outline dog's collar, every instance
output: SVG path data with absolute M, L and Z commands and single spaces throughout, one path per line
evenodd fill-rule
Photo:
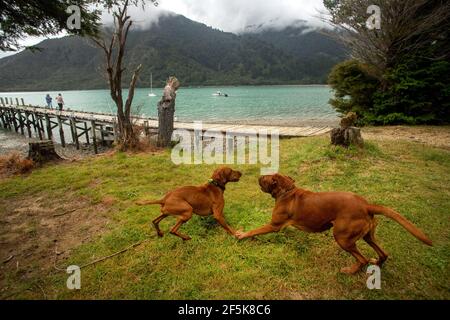
M 290 192 L 296 189 L 295 185 L 294 187 L 288 190 L 287 190 L 281 194 L 277 196 L 272 194 L 273 198 L 277 199 L 281 198 Z
M 224 192 L 225 190 L 225 186 L 221 184 L 217 181 L 213 179 L 209 179 L 208 182 L 208 183 L 217 187 L 223 190 Z

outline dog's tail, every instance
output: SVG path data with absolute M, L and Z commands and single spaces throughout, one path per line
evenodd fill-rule
M 164 200 L 150 201 L 152 200 L 142 200 L 144 201 L 140 201 L 136 202 L 136 204 L 141 206 L 150 205 L 164 205 Z
M 404 217 L 397 212 L 391 209 L 385 207 L 374 205 L 369 205 L 368 209 L 370 214 L 377 215 L 383 215 L 395 221 L 401 225 L 410 233 L 415 237 L 427 245 L 432 246 L 432 242 L 425 234 L 409 221 Z

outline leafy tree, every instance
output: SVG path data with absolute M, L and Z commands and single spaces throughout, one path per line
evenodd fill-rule
M 135 149 L 138 145 L 138 137 L 134 129 L 132 121 L 132 105 L 136 86 L 142 66 L 142 63 L 134 70 L 129 87 L 128 97 L 124 98 L 122 88 L 123 74 L 126 69 L 123 65 L 126 51 L 126 45 L 130 29 L 133 25 L 133 21 L 128 14 L 129 6 L 136 6 L 140 4 L 144 5 L 144 0 L 106 0 L 104 3 L 105 8 L 114 15 L 114 29 L 111 33 L 105 28 L 103 36 L 96 36 L 91 39 L 102 49 L 105 57 L 105 66 L 106 76 L 110 89 L 110 95 L 117 108 L 119 143 L 121 150 Z
M 5 51 L 16 51 L 22 48 L 20 44 L 20 40 L 28 36 L 43 36 L 56 35 L 63 31 L 67 31 L 70 34 L 77 34 L 82 36 L 89 35 L 94 35 L 98 32 L 99 26 L 99 11 L 92 8 L 89 6 L 100 1 L 89 0 L 0 0 L 0 50 Z M 81 29 L 68 30 L 67 21 L 72 13 L 66 11 L 70 5 L 74 5 L 79 6 L 82 20 Z
M 362 122 L 385 125 L 402 123 L 421 124 L 450 123 L 449 99 L 450 45 L 448 40 L 450 29 L 450 2 L 440 0 L 323 0 L 330 13 L 330 23 L 340 28 L 342 40 L 350 47 L 354 61 L 345 62 L 335 67 L 329 78 L 329 83 L 335 90 L 335 98 L 331 100 L 331 104 L 342 113 L 353 111 L 362 117 Z M 367 7 L 375 4 L 381 8 L 381 30 L 371 30 L 365 25 L 368 18 Z
M 450 43 L 448 39 L 450 27 L 450 1 L 446 0 L 324 0 L 324 4 L 329 12 L 329 23 L 340 30 L 340 39 L 351 49 L 353 57 L 372 67 L 383 84 L 384 80 L 383 75 L 386 70 L 393 67 L 399 62 L 403 60 L 404 55 L 409 55 L 419 53 L 433 45 L 434 51 L 429 53 L 428 59 L 444 59 L 450 57 Z M 366 23 L 370 15 L 366 12 L 371 5 L 377 5 L 381 11 L 381 23 L 379 29 L 368 28 Z
M 333 99 L 330 100 L 330 104 L 339 112 L 345 114 L 349 112 L 356 112 L 360 116 L 364 116 L 368 111 L 373 109 L 373 96 L 379 85 L 379 81 L 367 71 L 369 67 L 355 60 L 349 60 L 336 65 L 332 70 L 329 76 L 328 81 L 335 91 L 335 95 Z

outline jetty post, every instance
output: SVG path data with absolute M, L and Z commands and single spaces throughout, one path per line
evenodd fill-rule
M 75 143 L 77 151 L 78 150 L 80 150 L 80 146 L 78 136 L 77 130 L 76 121 L 74 117 L 70 117 L 70 121 L 72 132 L 73 143 Z
M 45 114 L 45 119 L 47 132 L 47 136 L 49 140 L 53 140 L 53 137 L 51 124 L 50 119 L 48 115 L 49 114 Z
M 25 119 L 28 135 L 29 138 L 32 138 L 31 125 L 30 118 L 29 120 L 30 115 L 28 111 L 25 111 Z
M 19 120 L 19 124 L 21 135 L 24 135 L 24 123 L 21 110 L 19 109 L 18 108 L 17 112 Z
M 87 145 L 90 145 L 89 132 L 88 125 L 86 121 L 84 121 L 84 132 L 86 139 Z M 95 130 L 94 131 L 95 133 Z
M 91 123 L 92 137 L 94 149 L 95 154 L 98 154 L 97 137 L 96 136 L 96 124 L 94 120 L 92 120 Z
M 10 114 L 14 127 L 15 132 L 17 133 L 19 131 L 19 127 L 16 120 L 16 117 L 14 109 L 10 109 Z
M 58 115 L 56 116 L 57 120 L 59 129 L 60 138 L 62 147 L 65 148 L 66 146 L 65 138 L 64 133 L 63 126 L 63 122 L 60 115 Z

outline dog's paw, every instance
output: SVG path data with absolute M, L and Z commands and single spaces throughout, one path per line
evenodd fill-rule
M 246 237 L 246 233 L 244 232 L 242 231 L 244 230 L 240 230 L 235 233 L 235 237 L 239 240 L 241 240 L 245 238 Z

